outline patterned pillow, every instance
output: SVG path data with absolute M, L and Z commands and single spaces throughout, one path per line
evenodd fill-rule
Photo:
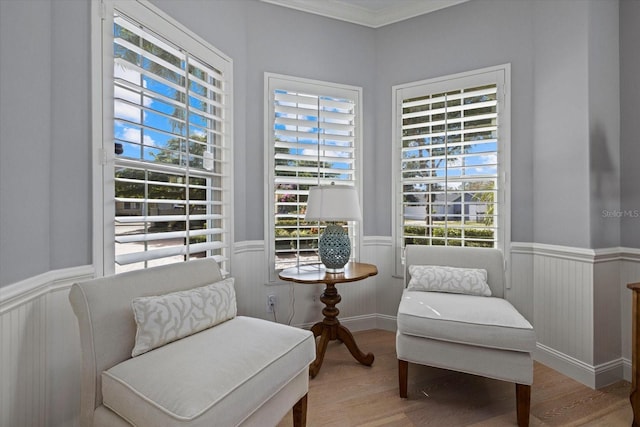
M 487 283 L 487 271 L 484 269 L 460 268 L 445 266 L 421 265 L 409 265 L 409 272 L 411 279 L 408 285 L 408 290 L 427 291 L 455 293 L 480 296 L 491 296 L 491 291 Z
M 153 349 L 211 327 L 235 317 L 237 312 L 236 298 L 234 286 L 234 278 L 228 278 L 207 286 L 171 293 L 165 295 L 135 298 L 132 302 L 132 306 L 137 327 L 134 349 L 132 351 L 132 358 Z

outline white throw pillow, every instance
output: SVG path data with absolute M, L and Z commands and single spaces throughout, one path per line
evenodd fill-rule
M 479 296 L 491 296 L 491 291 L 487 282 L 487 271 L 484 269 L 461 268 L 445 266 L 423 265 L 409 265 L 410 282 L 407 287 L 408 290 L 456 293 Z
M 132 358 L 153 349 L 211 327 L 235 317 L 237 313 L 236 297 L 234 286 L 234 278 L 228 278 L 207 286 L 156 296 L 134 298 L 132 306 L 137 327 L 134 347 L 132 351 Z

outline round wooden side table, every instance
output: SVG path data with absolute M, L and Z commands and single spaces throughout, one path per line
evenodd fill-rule
M 311 329 L 315 338 L 320 337 L 316 349 L 316 359 L 310 366 L 310 377 L 315 377 L 321 368 L 328 343 L 333 340 L 339 340 L 345 344 L 354 358 L 360 363 L 367 366 L 371 366 L 375 356 L 371 353 L 364 354 L 358 347 L 351 332 L 338 321 L 339 310 L 335 306 L 342 300 L 337 290 L 336 284 L 358 281 L 377 274 L 377 269 L 375 265 L 363 263 L 352 262 L 345 265 L 345 271 L 341 273 L 328 273 L 319 265 L 288 268 L 280 272 L 279 278 L 283 280 L 303 284 L 312 284 L 325 283 L 325 289 L 320 299 L 325 305 L 322 312 L 325 317 L 322 321 L 315 324 Z

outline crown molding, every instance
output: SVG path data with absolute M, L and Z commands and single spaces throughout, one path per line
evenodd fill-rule
M 377 28 L 424 14 L 432 12 L 464 2 L 469 0 L 413 0 L 401 2 L 393 1 L 385 1 L 381 3 L 368 3 L 363 1 L 343 0 L 260 0 L 268 3 L 345 21 L 373 28 Z

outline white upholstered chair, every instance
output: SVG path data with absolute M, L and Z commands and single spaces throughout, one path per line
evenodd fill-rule
M 454 293 L 404 289 L 398 311 L 396 346 L 399 370 L 399 383 L 400 397 L 406 398 L 408 394 L 408 364 L 413 363 L 463 372 L 516 383 L 517 422 L 520 427 L 528 426 L 529 420 L 531 386 L 533 382 L 533 367 L 532 352 L 535 347 L 535 334 L 531 325 L 504 297 L 505 279 L 503 255 L 498 249 L 485 248 L 408 245 L 406 249 L 405 268 L 405 287 L 410 283 L 409 267 L 413 265 L 446 266 L 460 268 L 483 269 L 487 271 L 487 282 L 492 296 L 483 296 Z
M 79 323 L 82 365 L 81 372 L 80 427 L 192 427 L 229 426 L 255 427 L 274 426 L 292 409 L 294 426 L 305 427 L 310 364 L 315 359 L 315 344 L 312 332 L 260 319 L 235 315 L 235 291 L 226 294 L 230 299 L 209 295 L 206 304 L 228 305 L 234 316 L 226 321 L 133 357 L 132 351 L 137 343 L 137 325 L 131 301 L 140 297 L 161 298 L 157 305 L 181 307 L 190 307 L 183 301 L 163 302 L 161 296 L 177 292 L 186 292 L 221 281 L 223 277 L 216 261 L 212 257 L 128 272 L 73 284 L 69 298 Z M 171 317 L 172 311 L 156 308 L 151 318 L 179 329 L 181 319 Z M 193 322 L 194 318 L 188 316 L 182 325 Z M 194 300 L 204 307 L 204 300 Z

